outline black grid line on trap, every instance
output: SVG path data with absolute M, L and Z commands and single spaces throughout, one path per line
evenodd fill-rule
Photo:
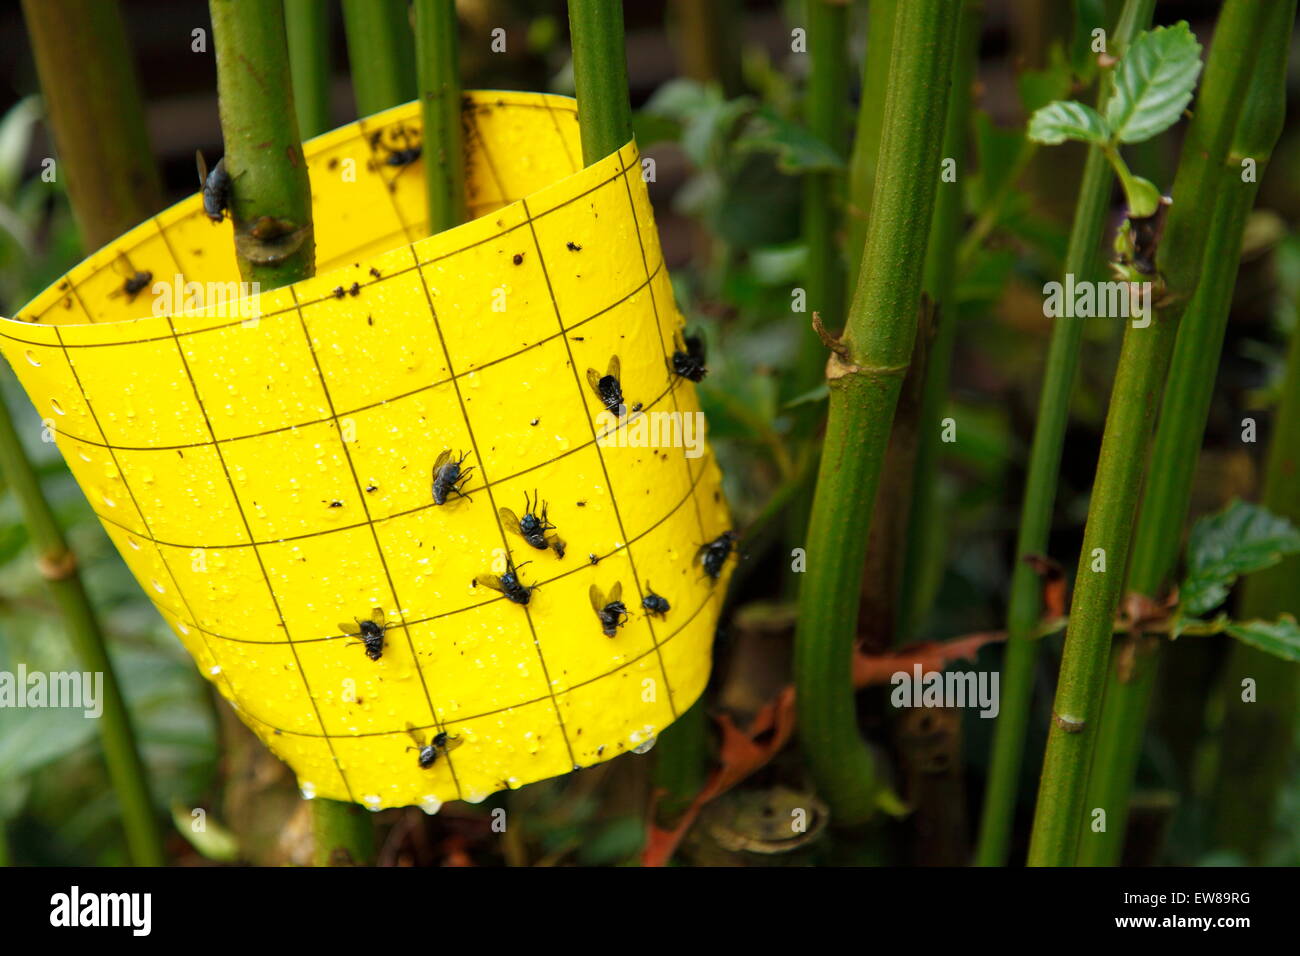
M 544 677 L 550 699 L 569 758 L 570 766 L 576 766 L 576 758 L 552 684 L 544 653 L 538 640 L 530 609 L 525 603 L 522 607 Z M 511 544 L 502 525 L 484 463 L 458 383 L 454 383 L 458 402 L 476 459 L 483 475 L 490 508 L 507 555 L 511 555 Z M 453 370 L 451 354 L 447 347 L 432 299 L 428 293 L 428 284 L 422 280 L 421 284 L 425 291 L 429 312 L 445 355 L 449 370 Z M 513 556 L 510 557 L 507 567 L 513 567 Z
M 650 535 L 676 514 L 687 501 L 694 499 L 698 484 L 702 479 L 704 472 L 702 467 L 693 478 L 687 492 L 665 513 L 630 540 L 619 545 L 598 557 L 596 564 L 617 555 L 634 543 Z M 507 600 L 503 595 L 483 601 L 420 618 L 404 619 L 406 628 L 413 627 L 472 611 L 488 605 Z M 202 627 L 193 620 L 187 620 L 182 623 L 210 637 L 224 642 L 260 646 L 283 646 L 287 641 L 257 641 L 225 635 Z M 534 586 L 539 588 L 586 570 L 593 565 L 576 563 L 573 567 L 540 581 Z M 331 635 L 320 637 L 298 638 L 293 642 L 299 645 L 344 640 L 350 635 Z M 372 524 L 377 524 L 387 519 L 376 519 Z
M 493 103 L 487 103 L 482 91 L 469 91 L 463 97 L 462 113 L 472 114 L 493 108 L 507 106 L 511 109 L 546 110 L 550 116 L 556 131 L 556 136 L 569 161 L 571 172 L 575 172 L 580 168 L 574 161 L 569 148 L 568 139 L 560 128 L 555 113 L 566 113 L 576 118 L 577 106 L 561 101 L 559 105 L 551 102 L 552 97 L 543 97 L 541 102 L 517 101 L 506 103 L 500 97 Z M 78 271 L 75 267 L 55 290 L 65 294 L 51 297 L 51 302 L 33 317 L 14 318 L 28 324 L 43 324 L 43 319 L 63 301 L 68 298 L 91 278 L 108 268 L 124 257 L 129 264 L 131 255 L 137 254 L 150 238 L 147 234 L 129 247 L 117 249 L 117 256 L 109 265 L 96 268 L 77 280 L 73 280 L 69 277 Z M 395 127 L 403 127 L 407 124 L 419 120 L 419 112 L 414 108 L 415 104 L 403 104 L 380 115 L 396 114 L 382 123 L 369 127 L 381 133 Z M 393 200 L 399 228 L 385 235 L 375 237 L 371 242 L 378 243 L 389 237 L 401 236 L 406 244 L 412 241 L 410 233 L 413 227 L 407 223 L 399 204 Z M 368 139 L 367 124 L 368 118 L 361 118 L 355 124 L 358 133 L 330 148 L 337 148 L 351 144 L 359 144 L 368 149 L 373 158 L 374 148 Z M 192 198 L 181 201 L 180 205 L 187 201 L 194 202 L 194 208 L 174 222 L 206 219 L 206 213 L 201 203 Z M 470 204 L 476 208 L 504 208 L 515 202 L 502 191 L 500 199 Z M 78 302 L 78 306 L 87 324 L 96 324 L 91 312 L 83 302 Z M 14 337 L 0 331 L 0 337 L 24 344 L 45 345 L 49 343 L 36 342 Z M 179 259 L 171 249 L 174 265 L 179 269 Z M 194 331 L 181 331 L 180 335 L 196 334 Z M 93 347 L 73 344 L 66 347 Z M 164 340 L 169 336 L 163 335 L 158 340 Z M 126 342 L 109 344 L 132 344 Z M 321 138 L 332 134 L 323 134 Z M 158 217 L 152 217 L 156 223 Z M 303 145 L 310 145 L 314 140 Z
M 514 351 L 422 386 L 340 412 L 331 416 L 325 416 L 246 434 L 217 438 L 215 443 L 231 443 L 264 437 L 297 429 L 302 429 L 359 414 L 421 394 L 451 383 L 453 379 L 466 377 L 503 363 L 558 339 L 561 333 L 555 333 Z M 136 446 L 101 442 L 65 431 L 58 431 L 63 436 L 93 447 L 110 448 L 120 451 L 167 451 L 207 447 L 215 442 L 193 442 L 161 445 Z M 570 331 L 583 327 L 631 300 L 644 291 L 665 267 L 663 258 L 646 281 L 613 302 L 569 327 Z M 126 342 L 104 343 L 100 345 L 72 345 L 67 348 L 113 347 L 164 341 L 169 337 L 160 337 Z M 176 333 L 181 337 L 231 328 L 242 323 L 237 321 L 201 330 Z M 303 307 L 329 302 L 330 296 L 301 303 Z M 413 267 L 383 276 L 387 279 L 415 272 Z M 291 315 L 296 308 L 275 311 L 274 316 Z M 511 229 L 523 228 L 525 223 Z
M 259 549 L 254 545 L 253 551 L 266 591 L 290 646 L 290 650 L 317 723 L 324 734 L 326 727 L 319 706 L 311 689 L 311 685 L 288 630 L 280 603 L 272 585 Z M 174 346 L 210 436 L 216 439 L 207 411 L 204 406 L 182 345 L 175 332 L 171 317 L 167 317 L 168 328 L 172 330 Z M 214 442 L 214 449 L 246 534 L 252 539 L 251 527 L 221 450 Z M 350 800 L 355 803 L 355 796 L 342 763 L 327 737 L 327 745 L 334 764 Z M 164 245 L 173 258 L 174 263 L 179 269 L 179 262 L 164 229 L 158 231 L 163 237 Z M 232 689 L 232 699 L 238 699 Z M 225 677 L 225 668 L 220 671 Z
M 372 524 L 369 520 L 294 535 L 257 540 L 216 544 L 189 544 L 167 541 L 141 533 L 120 521 L 91 507 L 93 512 L 101 521 L 126 533 L 157 545 L 190 551 L 198 550 L 231 551 L 257 546 L 268 546 L 301 541 L 360 529 Z M 468 492 L 487 490 L 491 485 L 505 484 L 533 471 L 543 468 L 591 448 L 597 443 L 626 428 L 640 416 L 654 410 L 661 401 L 678 387 L 679 382 L 671 381 L 661 393 L 644 406 L 643 410 L 624 420 L 616 427 L 599 433 L 596 440 L 585 442 L 491 482 L 471 487 Z M 377 523 L 392 521 L 437 507 L 431 500 L 425 504 L 395 512 L 373 520 Z M 328 418 L 315 424 L 337 424 L 337 419 Z M 120 451 L 128 449 L 104 445 L 106 449 Z M 211 447 L 214 443 L 208 442 L 200 447 Z M 349 413 L 344 413 L 337 418 L 345 418 Z
M 626 530 L 618 504 L 614 486 L 597 435 L 596 427 L 564 324 L 563 314 L 555 297 L 544 255 L 538 240 L 526 199 L 522 200 L 532 234 L 534 250 L 537 254 L 557 321 L 561 329 L 578 396 L 590 429 L 622 539 L 627 540 Z M 647 622 L 667 694 L 670 710 L 675 720 L 679 715 L 667 669 L 660 651 L 653 620 L 648 617 Z M 642 603 L 645 596 L 630 545 L 627 551 L 629 564 L 637 591 L 638 603 Z
M 392 730 L 367 731 L 350 734 L 314 734 L 303 731 L 282 728 L 244 709 L 241 702 L 240 713 L 278 735 L 312 739 L 358 739 L 374 737 L 393 736 L 407 732 L 405 727 Z M 418 726 L 413 729 L 421 731 L 464 725 L 471 722 L 555 699 L 556 695 L 550 694 L 451 719 L 426 726 Z M 563 696 L 608 679 L 629 668 L 638 664 L 656 652 L 656 647 L 651 647 L 605 671 L 577 682 L 565 688 L 558 696 Z M 713 588 L 679 625 L 658 644 L 659 649 L 665 647 L 689 627 L 711 602 L 722 599 L 724 591 Z
M 390 571 L 387 558 L 373 520 L 370 515 L 368 502 L 362 490 L 362 485 L 354 463 L 348 441 L 344 441 L 335 415 L 335 430 L 360 500 L 366 515 L 366 520 L 391 594 L 396 604 L 398 614 L 402 621 L 400 627 L 407 641 L 413 660 L 418 660 L 414 643 L 402 610 L 403 604 L 395 582 Z M 297 311 L 300 326 L 315 364 L 316 371 L 333 413 L 333 405 L 327 378 L 320 366 L 304 316 L 299 307 Z M 431 720 L 437 720 L 437 710 L 433 702 L 423 668 L 416 668 Z M 463 798 L 460 784 L 449 750 L 444 755 L 459 799 Z M 296 294 L 290 285 L 289 290 L 296 302 Z M 321 717 L 322 731 L 326 728 Z
M 497 240 L 504 235 L 524 228 L 528 223 L 519 223 L 502 231 L 422 261 L 421 265 L 428 265 L 460 254 L 472 248 Z M 146 343 L 156 341 L 166 341 L 172 335 L 160 334 L 146 338 L 92 343 L 65 343 L 63 348 L 97 348 Z M 625 171 L 621 170 L 540 214 L 545 216 L 564 208 L 607 185 Z M 66 277 L 58 291 L 69 293 L 78 290 L 118 260 L 114 259 L 110 264 L 91 270 L 76 280 Z M 502 211 L 520 200 L 508 198 L 501 184 L 489 152 L 485 150 L 484 158 L 503 197 L 498 201 L 476 204 L 483 206 L 491 205 Z M 172 334 L 186 337 L 229 328 L 246 323 L 247 319 L 239 318 L 229 322 L 197 329 L 173 330 Z M 52 297 L 51 303 L 39 312 L 34 319 L 24 319 L 22 323 L 49 327 L 40 320 L 56 308 L 65 295 Z M 407 267 L 387 274 L 371 281 L 358 283 L 363 290 L 371 285 L 412 272 L 415 267 Z M 0 337 L 19 344 L 49 347 L 50 343 L 30 340 L 9 334 L 0 328 Z M 153 235 L 144 235 L 129 248 L 120 250 L 120 255 L 139 254 L 140 249 L 152 239 Z M 280 309 L 270 310 L 259 315 L 259 319 L 269 319 L 292 314 L 295 307 L 291 305 Z M 203 207 L 191 197 L 190 201 L 196 202 L 195 208 L 176 222 L 205 218 Z M 80 311 L 90 325 L 109 325 L 132 320 L 118 320 L 108 323 L 98 323 L 93 320 L 90 310 L 83 303 L 79 303 Z M 405 222 L 398 202 L 392 192 L 386 191 L 400 224 Z M 388 235 L 402 235 L 406 245 L 414 245 L 409 239 L 409 227 L 404 225 Z M 306 306 L 328 301 L 331 296 L 325 295 L 315 299 L 304 300 L 299 304 Z M 157 231 L 165 233 L 167 229 L 155 215 L 151 220 Z M 169 248 L 174 268 L 180 271 L 179 258 L 173 248 Z M 544 105 L 529 104 L 530 109 L 549 109 Z M 356 138 L 368 147 L 364 137 Z M 67 276 L 77 273 L 78 269 L 74 268 Z M 572 167 L 570 172 L 578 172 L 578 167 Z M 510 104 L 522 106 L 526 104 Z
M 170 583 L 180 597 L 187 613 L 192 617 L 196 617 L 161 548 L 155 543 L 155 552 L 160 563 L 166 572 Z M 98 418 L 87 398 L 79 376 L 69 354 L 65 350 L 63 354 L 76 384 L 81 391 L 83 400 L 97 428 L 99 427 Z M 110 453 L 117 473 L 122 476 L 123 485 L 139 514 L 140 510 L 134 494 L 114 454 Z M 208 635 L 201 634 L 205 651 L 209 658 L 216 660 L 208 641 Z M 223 673 L 219 675 L 223 678 L 227 689 L 233 697 L 233 690 L 230 686 L 228 678 Z
M 653 286 L 653 281 L 659 270 L 658 266 L 653 274 L 649 270 L 644 241 L 636 208 L 636 204 L 628 177 L 632 166 L 625 170 L 623 178 L 643 264 L 646 276 L 646 286 L 649 290 L 652 308 L 666 368 L 670 369 L 668 374 L 676 378 L 667 346 L 664 341 L 665 332 Z M 708 538 L 698 500 L 692 496 L 702 543 L 706 542 Z M 695 483 L 689 458 L 683 455 L 683 460 L 692 489 Z M 672 395 L 674 411 L 680 416 L 681 412 L 675 388 Z M 705 464 L 701 463 L 698 470 L 703 474 Z M 661 249 L 659 261 L 663 262 Z

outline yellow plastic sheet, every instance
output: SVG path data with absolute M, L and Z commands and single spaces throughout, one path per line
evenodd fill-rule
M 239 300 L 230 220 L 210 223 L 197 196 L 172 207 L 95 254 L 0 327 L 0 345 L 92 505 L 143 588 L 200 667 L 258 736 L 296 771 L 303 793 L 383 807 L 471 800 L 644 748 L 702 693 L 725 580 L 706 576 L 696 550 L 730 528 L 717 467 L 707 448 L 646 446 L 644 426 L 658 413 L 698 413 L 695 386 L 670 370 L 680 325 L 634 143 L 584 170 L 573 100 L 533 94 L 475 93 L 466 102 L 467 200 L 474 221 L 426 239 L 421 164 L 401 164 L 420 139 L 418 107 L 409 104 L 322 136 L 307 145 L 318 249 L 317 277 Z M 566 554 L 536 550 L 502 523 L 501 507 L 521 517 L 534 490 L 547 505 Z M 433 504 L 430 469 L 444 449 L 467 455 L 467 496 Z M 587 380 L 588 368 L 604 375 L 615 355 L 630 412 L 614 426 Z M 593 583 L 607 595 L 618 583 L 631 615 L 610 639 L 588 596 Z M 524 607 L 474 581 L 504 571 L 507 554 L 535 592 Z M 339 624 L 370 619 L 375 607 L 388 621 L 378 661 Z M 429 741 L 446 732 L 454 745 L 422 769 L 413 738 Z M 640 601 L 653 590 L 672 605 L 662 618 L 644 613 Z

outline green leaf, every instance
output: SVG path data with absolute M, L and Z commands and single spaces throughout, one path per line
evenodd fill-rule
M 1215 608 L 1225 600 L 1238 575 L 1275 565 L 1285 555 L 1300 551 L 1300 532 L 1287 520 L 1260 506 L 1233 500 L 1223 511 L 1200 519 L 1192 529 L 1188 544 L 1187 574 L 1180 590 L 1182 613 L 1189 615 L 1197 615 Z
M 1017 78 L 1017 86 L 1025 113 L 1030 114 L 1054 101 L 1063 99 L 1069 95 L 1073 86 L 1073 70 L 1066 58 L 1059 43 L 1053 43 L 1049 51 L 1047 68 L 1040 70 L 1023 70 Z
M 770 109 L 765 107 L 750 117 L 744 126 L 744 132 L 734 141 L 734 148 L 739 153 L 750 151 L 768 152 L 776 156 L 778 168 L 784 173 L 792 175 L 807 172 L 831 171 L 843 168 L 845 162 L 831 147 L 805 128 L 780 116 Z
M 1300 626 L 1291 615 L 1284 615 L 1274 622 L 1259 620 L 1230 623 L 1225 629 L 1228 634 L 1245 643 L 1265 652 L 1288 661 L 1300 663 Z
M 1027 135 L 1033 141 L 1053 145 L 1069 140 L 1077 140 L 1099 144 L 1105 144 L 1112 134 L 1105 119 L 1092 108 L 1074 101 L 1055 101 L 1037 110 L 1030 118 Z
M 1122 143 L 1142 142 L 1164 131 L 1175 123 L 1189 103 L 1201 68 L 1200 45 L 1184 21 L 1170 27 L 1163 27 L 1141 34 L 1124 54 L 1115 71 L 1113 92 L 1106 106 L 1106 118 L 1116 140 Z

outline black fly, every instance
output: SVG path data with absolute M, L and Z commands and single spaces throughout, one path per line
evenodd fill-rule
M 219 223 L 223 220 L 225 212 L 230 205 L 231 179 L 224 165 L 224 157 L 209 171 L 201 151 L 196 151 L 196 159 L 202 190 L 204 212 L 212 222 Z
M 405 748 L 409 751 L 416 750 L 418 754 L 417 760 L 420 768 L 427 769 L 433 766 L 440 754 L 445 754 L 459 746 L 461 742 L 459 738 L 449 736 L 445 731 L 441 731 L 434 735 L 432 741 L 426 743 L 425 734 L 407 721 L 405 730 L 416 746 Z
M 125 276 L 123 284 L 120 289 L 110 294 L 110 298 L 125 295 L 128 302 L 132 302 L 138 294 L 153 282 L 153 273 L 147 270 L 136 270 L 125 255 L 121 255 L 117 261 L 125 266 L 125 273 L 121 269 L 117 270 Z
M 432 474 L 432 497 L 436 505 L 444 505 L 451 493 L 472 501 L 469 495 L 464 494 L 461 487 L 474 467 L 461 468 L 462 464 L 468 456 L 468 453 L 461 455 L 459 459 L 453 460 L 453 453 L 449 448 L 440 454 L 433 467 Z
M 475 583 L 500 592 L 509 600 L 520 605 L 527 605 L 536 586 L 528 586 L 523 584 L 518 575 L 518 571 L 529 562 L 525 562 L 517 567 L 508 561 L 506 572 L 499 577 L 491 574 L 481 574 L 476 576 Z
M 609 411 L 619 414 L 621 408 L 624 404 L 624 398 L 619 377 L 621 368 L 619 356 L 613 355 L 610 360 L 605 375 L 601 376 L 595 369 L 587 368 L 587 378 L 590 386 L 605 408 Z
M 663 618 L 671 607 L 667 599 L 657 594 L 652 590 L 647 580 L 647 593 L 642 602 L 642 607 L 651 615 L 656 615 Z
M 698 335 L 687 335 L 679 348 L 672 354 L 672 364 L 673 370 L 676 374 L 693 382 L 700 382 L 707 373 L 705 347 L 702 337 Z
M 616 636 L 617 628 L 625 624 L 628 619 L 627 609 L 621 598 L 621 582 L 615 582 L 607 598 L 596 584 L 592 584 L 589 591 L 591 603 L 601 624 L 602 632 L 608 637 L 612 638 Z
M 356 619 L 355 624 L 338 624 L 340 631 L 347 636 L 359 638 L 359 640 L 350 643 L 360 643 L 364 645 L 366 657 L 375 662 L 380 659 L 384 650 L 385 633 L 387 626 L 383 608 L 376 607 L 372 609 L 370 620 Z
M 716 538 L 704 544 L 697 550 L 696 559 L 702 564 L 705 574 L 709 577 L 716 580 L 719 576 L 738 536 L 734 531 L 730 530 L 724 532 Z
M 503 507 L 499 509 L 499 516 L 504 527 L 511 532 L 519 535 L 533 547 L 539 550 L 553 549 L 559 558 L 563 558 L 565 553 L 565 544 L 559 537 L 546 532 L 555 530 L 555 526 L 549 521 L 546 503 L 542 502 L 538 513 L 539 498 L 535 490 L 531 503 L 526 492 L 525 498 L 525 516 L 520 520 L 511 509 Z

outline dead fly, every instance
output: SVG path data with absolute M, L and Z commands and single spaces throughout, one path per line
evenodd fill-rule
M 229 206 L 231 189 L 231 179 L 224 165 L 223 156 L 209 172 L 201 151 L 196 150 L 196 160 L 202 191 L 204 212 L 213 223 L 220 223 L 224 218 L 225 212 Z
M 138 294 L 152 283 L 153 275 L 151 271 L 143 270 L 137 271 L 125 255 L 119 255 L 117 262 L 125 266 L 125 270 L 118 270 L 125 277 L 122 286 L 110 295 L 111 299 L 125 294 L 128 302 L 132 302 Z
M 385 183 L 391 191 L 395 186 L 395 180 L 405 169 L 420 159 L 422 152 L 421 143 L 412 143 L 410 133 L 404 125 L 396 129 L 400 137 L 400 146 L 391 145 L 384 141 L 383 130 L 376 132 L 371 139 L 371 148 L 377 153 L 385 153 L 381 161 L 383 165 L 396 168 L 398 172 Z
M 522 583 L 518 575 L 518 571 L 529 562 L 525 562 L 517 567 L 508 561 L 506 572 L 499 577 L 491 574 L 481 574 L 475 577 L 475 583 L 500 592 L 510 601 L 522 605 L 528 605 L 532 591 L 537 590 L 536 586 L 527 586 Z
M 382 608 L 376 607 L 372 609 L 370 620 L 355 619 L 355 624 L 338 624 L 340 631 L 346 636 L 359 638 L 358 641 L 349 642 L 349 646 L 354 643 L 360 643 L 364 645 L 366 656 L 373 661 L 379 660 L 382 655 L 385 641 L 386 621 L 385 614 Z
M 715 580 L 719 577 L 726 561 L 730 555 L 734 544 L 738 537 L 734 531 L 729 530 L 701 546 L 697 551 L 696 558 L 702 565 L 706 575 Z
M 667 599 L 655 593 L 647 580 L 647 593 L 642 602 L 642 607 L 648 614 L 657 616 L 662 619 L 671 608 L 670 604 Z
M 563 558 L 565 553 L 565 543 L 557 536 L 546 533 L 555 530 L 555 526 L 549 522 L 546 503 L 542 502 L 540 512 L 537 512 L 539 499 L 535 490 L 531 504 L 527 492 L 525 496 L 525 516 L 520 520 L 511 509 L 503 507 L 499 509 L 499 516 L 504 527 L 511 532 L 520 536 L 533 547 L 539 550 L 553 549 L 559 558 Z
M 597 584 L 592 584 L 589 590 L 591 603 L 601 624 L 602 632 L 608 637 L 612 638 L 616 636 L 617 628 L 625 624 L 629 617 L 627 609 L 621 598 L 621 582 L 615 582 L 607 598 Z
M 427 743 L 423 732 L 407 721 L 405 730 L 416 746 L 406 748 L 407 751 L 416 750 L 418 754 L 418 765 L 423 769 L 427 769 L 433 766 L 440 754 L 445 754 L 461 745 L 460 739 L 456 737 L 451 737 L 444 731 L 440 731 Z
M 588 367 L 587 378 L 590 386 L 606 409 L 617 414 L 624 404 L 624 400 L 620 380 L 621 361 L 617 355 L 613 355 L 609 361 L 606 373 L 603 377 L 594 369 Z
M 462 468 L 462 464 L 468 456 L 468 452 L 453 461 L 453 453 L 449 448 L 440 454 L 433 467 L 432 474 L 432 497 L 436 505 L 444 505 L 451 493 L 472 501 L 469 495 L 464 494 L 461 487 L 472 471 L 474 467 Z
M 700 382 L 707 373 L 705 347 L 702 337 L 695 335 L 687 335 L 681 342 L 681 347 L 672 354 L 672 368 L 676 374 L 693 382 Z

